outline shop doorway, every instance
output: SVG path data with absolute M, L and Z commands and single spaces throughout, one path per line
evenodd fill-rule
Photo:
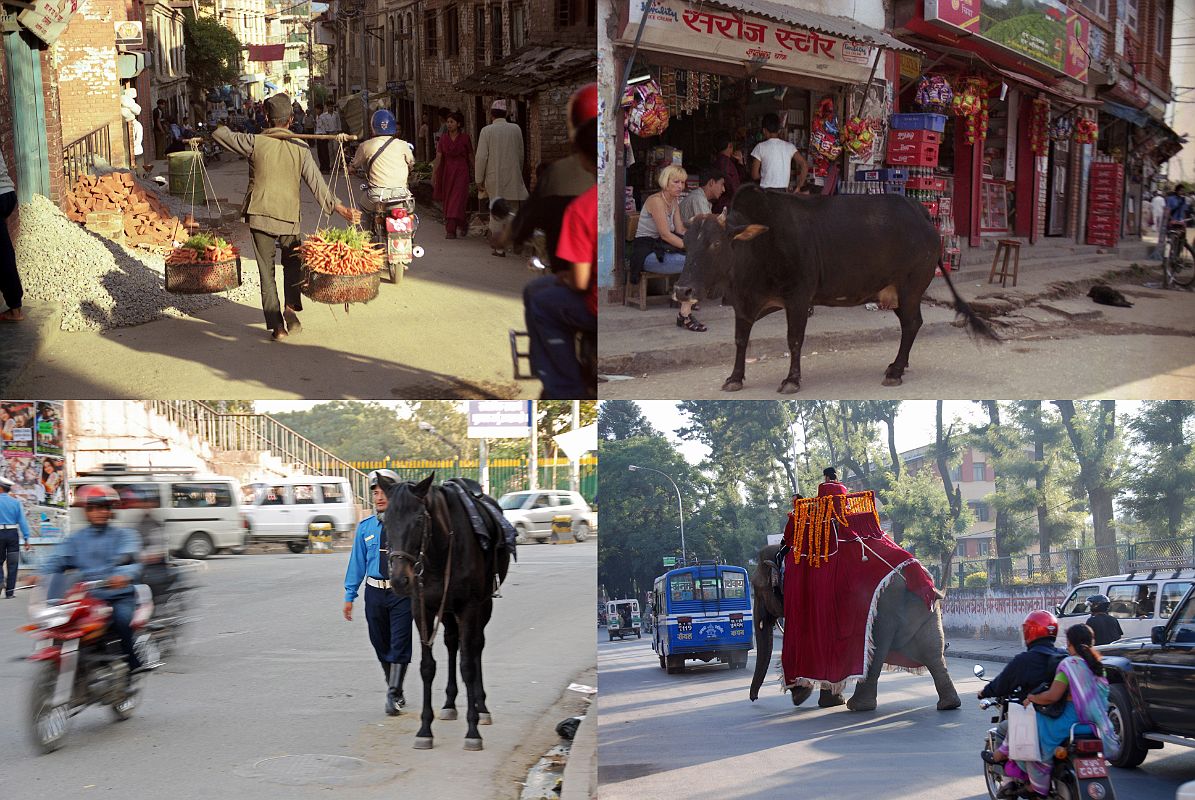
M 1048 176 L 1048 191 L 1047 236 L 1066 236 L 1070 211 L 1070 176 L 1071 144 L 1069 139 L 1051 141 Z

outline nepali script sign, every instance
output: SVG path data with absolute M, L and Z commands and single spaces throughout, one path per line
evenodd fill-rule
M 481 401 L 468 401 L 467 438 L 524 438 L 530 436 L 531 414 L 531 401 L 485 400 Z
M 40 39 L 48 45 L 52 45 L 66 29 L 72 17 L 78 10 L 79 0 L 33 0 L 27 9 L 21 12 L 16 19 Z
M 761 63 L 773 69 L 810 74 L 848 82 L 865 82 L 869 76 L 875 48 L 822 33 L 707 5 L 692 9 L 682 0 L 653 0 L 651 10 L 644 25 L 641 44 L 647 48 L 736 63 L 749 62 Z M 634 42 L 647 0 L 637 0 L 631 4 L 628 24 L 621 38 L 626 43 Z

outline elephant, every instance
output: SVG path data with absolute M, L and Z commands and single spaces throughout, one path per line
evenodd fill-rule
M 908 591 L 903 576 L 898 573 L 879 595 L 872 632 L 875 649 L 866 675 L 860 680 L 846 706 L 851 711 L 871 711 L 877 707 L 877 683 L 889 650 L 897 649 L 926 667 L 934 681 L 938 696 L 937 710 L 960 709 L 961 702 L 945 665 L 945 643 L 940 604 L 935 603 L 932 612 L 919 597 Z M 770 544 L 760 551 L 758 564 L 751 578 L 755 608 L 754 616 L 757 652 L 755 669 L 750 690 L 750 700 L 756 700 L 771 658 L 773 646 L 773 625 L 783 617 L 783 599 L 773 588 L 772 575 L 776 571 L 775 560 L 780 546 Z M 842 704 L 842 696 L 833 694 L 829 684 L 822 682 L 818 706 L 829 707 Z M 800 705 L 812 692 L 812 687 L 797 687 L 793 691 L 793 705 Z

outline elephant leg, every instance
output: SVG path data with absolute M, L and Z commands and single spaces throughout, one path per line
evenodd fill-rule
M 931 617 L 927 619 L 905 649 L 906 654 L 925 665 L 934 681 L 936 690 L 939 698 L 936 706 L 937 710 L 953 710 L 961 707 L 961 700 L 949 675 L 944 656 L 945 642 L 939 611 L 935 611 Z
M 898 604 L 884 602 L 886 598 L 882 597 L 872 627 L 872 636 L 874 648 L 867 671 L 863 679 L 857 683 L 855 690 L 847 704 L 848 709 L 854 711 L 869 711 L 876 709 L 878 680 L 885 660 L 890 650 L 897 631 L 897 626 L 902 623 L 902 618 L 897 612 L 899 608 Z M 898 591 L 905 591 L 903 585 L 899 585 Z M 885 592 L 892 591 L 890 586 Z
M 799 706 L 811 696 L 813 689 L 812 685 L 801 685 L 793 687 L 790 691 L 793 706 Z
M 842 705 L 846 702 L 841 693 L 834 693 L 832 685 L 822 681 L 819 696 L 818 705 L 822 708 L 830 708 Z

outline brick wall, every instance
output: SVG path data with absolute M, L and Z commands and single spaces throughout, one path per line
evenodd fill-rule
M 50 48 L 40 51 L 40 69 L 43 87 L 43 97 L 46 126 L 47 151 L 49 158 L 50 199 L 61 208 L 64 204 L 66 191 L 63 162 L 61 156 L 64 141 L 61 120 L 60 88 L 57 74 L 53 67 L 53 52 Z
M 125 0 L 82 0 L 78 13 L 50 51 L 57 77 L 63 140 L 70 142 L 107 125 L 112 146 L 113 163 L 118 166 L 127 166 L 123 143 L 124 139 L 120 115 L 121 86 L 117 76 L 114 22 L 127 19 Z

